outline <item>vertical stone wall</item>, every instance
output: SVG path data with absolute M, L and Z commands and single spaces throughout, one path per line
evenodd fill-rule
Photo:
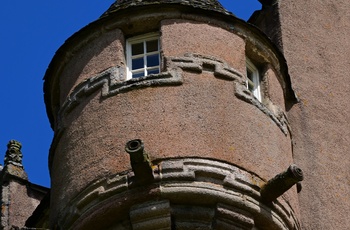
M 350 220 L 348 216 L 350 212 L 350 184 L 349 180 L 350 166 L 350 106 L 348 97 L 350 92 L 349 76 L 350 66 L 349 58 L 350 54 L 350 44 L 349 40 L 350 34 L 350 5 L 348 0 L 330 1 L 322 1 L 314 0 L 306 1 L 297 0 L 293 1 L 280 1 L 281 27 L 284 53 L 288 63 L 293 86 L 300 100 L 299 104 L 291 108 L 288 114 L 291 124 L 293 136 L 293 151 L 296 162 L 305 170 L 305 178 L 303 190 L 300 194 L 300 201 L 303 229 L 347 229 L 350 225 Z
M 1 215 L 0 228 L 5 230 L 12 229 L 12 227 L 24 227 L 26 222 L 40 202 L 48 190 L 49 189 L 30 183 L 26 173 L 23 168 L 22 161 L 21 143 L 17 141 L 11 140 L 7 146 L 8 148 L 5 155 L 4 169 L 1 166 L 0 175 L 0 183 Z

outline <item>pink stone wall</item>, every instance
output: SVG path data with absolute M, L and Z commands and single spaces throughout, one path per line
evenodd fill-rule
M 26 221 L 31 215 L 37 206 L 39 205 L 40 201 L 43 197 L 40 195 L 34 193 L 24 184 L 14 181 L 10 181 L 8 185 L 5 187 L 9 188 L 3 191 L 8 191 L 6 195 L 9 197 L 8 224 L 11 226 L 24 227 Z
M 186 73 L 184 85 L 175 87 L 147 88 L 117 95 L 101 101 L 99 93 L 87 98 L 88 104 L 82 104 L 73 111 L 67 119 L 70 125 L 66 130 L 55 152 L 55 157 L 52 169 L 52 196 L 56 199 L 52 202 L 53 207 L 63 208 L 68 201 L 89 183 L 95 179 L 127 170 L 131 168 L 128 154 L 124 150 L 125 143 L 132 139 L 139 138 L 143 140 L 147 150 L 153 160 L 171 157 L 197 157 L 214 158 L 238 165 L 267 179 L 284 170 L 292 163 L 291 142 L 270 118 L 254 106 L 236 98 L 233 92 L 233 83 L 217 79 L 211 74 L 190 74 Z
M 92 77 L 109 68 L 118 65 L 125 65 L 124 52 L 124 36 L 120 30 L 114 30 L 102 34 L 96 33 L 96 37 L 92 40 L 88 35 L 86 41 L 81 41 L 80 46 L 77 50 L 73 50 L 69 56 L 68 54 L 69 61 L 60 75 L 60 100 L 62 104 L 70 92 L 81 82 Z
M 162 49 L 165 56 L 182 56 L 186 53 L 199 53 L 202 55 L 207 55 L 215 57 L 226 62 L 230 65 L 235 66 L 240 73 L 245 73 L 245 53 L 241 51 L 245 48 L 245 43 L 243 39 L 221 28 L 202 22 L 198 22 L 186 20 L 175 19 L 173 20 L 163 20 L 161 29 L 162 39 Z
M 288 63 L 293 85 L 301 101 L 298 105 L 293 107 L 288 114 L 292 126 L 294 156 L 300 167 L 304 169 L 305 177 L 303 184 L 303 190 L 299 195 L 303 229 L 348 229 L 350 225 L 349 215 L 350 211 L 350 190 L 349 171 L 350 159 L 349 155 L 350 147 L 350 113 L 349 98 L 350 90 L 349 77 L 350 65 L 349 61 L 350 51 L 349 39 L 350 35 L 350 5 L 348 0 L 330 1 L 319 1 L 315 0 L 305 1 L 297 0 L 295 1 L 280 1 L 280 7 L 284 52 Z
M 278 79 L 278 77 L 275 71 L 274 71 L 272 67 L 268 68 L 265 74 L 266 79 L 265 83 L 266 82 L 267 93 L 270 101 L 281 108 L 284 112 L 285 110 L 285 100 L 283 90 L 281 84 Z

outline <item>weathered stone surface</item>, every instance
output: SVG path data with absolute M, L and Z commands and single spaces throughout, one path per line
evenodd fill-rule
M 4 161 L 5 165 L 0 171 L 0 196 L 1 202 L 0 229 L 8 230 L 11 229 L 27 229 L 25 226 L 26 221 L 35 209 L 48 190 L 47 188 L 30 183 L 27 175 L 22 164 L 22 160 L 21 143 L 12 139 L 7 146 L 8 148 L 6 152 Z
M 69 204 L 70 210 L 59 222 L 61 228 L 65 229 L 70 227 L 87 230 L 93 229 L 97 222 L 105 229 L 111 229 L 115 228 L 122 229 L 199 229 L 251 229 L 256 228 L 265 230 L 276 229 L 300 229 L 300 224 L 297 219 L 296 214 L 284 196 L 280 197 L 267 207 L 261 201 L 259 190 L 264 181 L 257 176 L 232 165 L 212 160 L 196 158 L 185 158 L 183 159 L 170 159 L 159 162 L 159 178 L 152 184 L 137 186 L 132 185 L 134 175 L 115 175 L 95 182 L 86 188 Z M 191 173 L 194 177 L 185 177 L 182 175 Z M 104 212 L 113 213 L 112 218 Z M 120 181 L 110 185 L 109 181 Z M 122 183 L 124 189 L 119 189 Z
M 348 218 L 350 211 L 350 183 L 349 179 L 350 171 L 350 115 L 349 96 L 350 90 L 349 77 L 350 67 L 349 63 L 350 49 L 349 39 L 350 35 L 350 5 L 348 0 L 328 1 L 309 0 L 311 1 L 294 0 L 296 1 L 280 1 L 279 10 L 281 17 L 281 27 L 284 52 L 288 63 L 293 85 L 301 101 L 297 106 L 293 106 L 288 113 L 291 124 L 293 136 L 293 149 L 295 161 L 305 172 L 305 178 L 303 182 L 303 189 L 299 196 L 303 229 L 348 229 L 350 225 L 350 218 Z
M 23 166 L 19 166 L 11 164 L 5 166 L 1 174 L 2 176 L 2 180 L 5 181 L 13 180 L 14 179 L 27 181 L 28 179 L 27 173 L 24 171 Z
M 169 201 L 165 200 L 166 201 L 152 201 L 141 204 L 134 205 L 130 210 L 130 220 L 132 224 L 132 230 L 149 230 L 158 229 L 167 230 L 171 230 L 171 216 L 170 212 L 171 210 Z
M 1 181 L 2 188 L 1 195 L 1 205 L 2 203 L 1 212 L 1 228 L 6 230 L 11 228 L 11 226 L 16 226 L 20 228 L 24 227 L 26 221 L 35 209 L 47 191 L 47 189 L 40 186 L 34 185 L 26 181 L 21 180 L 21 181 L 12 177 L 8 182 L 4 183 Z

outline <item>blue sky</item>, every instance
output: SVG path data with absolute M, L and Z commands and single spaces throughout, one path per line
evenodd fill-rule
M 22 142 L 23 164 L 31 182 L 49 187 L 50 183 L 48 168 L 48 152 L 53 135 L 46 114 L 43 98 L 43 83 L 42 79 L 49 64 L 55 52 L 68 37 L 89 23 L 96 20 L 115 0 L 64 0 L 56 1 L 44 0 L 28 1 L 20 0 L 16 1 L 10 0 L 3 0 L 0 9 L 0 77 L 1 81 L 0 100 L 0 161 L 2 165 L 8 141 L 14 139 Z M 261 8 L 261 4 L 256 0 L 220 0 L 224 7 L 240 18 L 247 20 L 253 11 Z

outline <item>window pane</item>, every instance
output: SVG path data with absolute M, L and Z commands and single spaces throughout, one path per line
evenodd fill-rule
M 247 84 L 247 89 L 248 87 L 249 91 L 253 92 L 254 91 L 256 86 L 255 85 L 255 80 L 257 79 L 254 79 L 255 77 L 253 72 L 249 69 L 247 69 L 247 79 L 248 77 Z
M 137 58 L 132 60 L 132 70 L 143 68 L 144 68 L 144 60 L 142 56 L 141 58 Z
M 143 54 L 144 52 L 143 46 L 143 42 L 139 43 L 137 43 L 132 45 L 132 55 L 134 55 Z
M 147 67 L 149 67 L 158 66 L 159 64 L 159 56 L 158 54 L 154 54 L 154 55 L 147 56 Z
M 143 77 L 144 76 L 144 72 L 137 72 L 132 74 L 132 78 L 136 78 Z
M 159 69 L 151 69 L 153 70 L 148 70 L 148 74 L 150 75 L 151 74 L 158 74 L 159 73 Z
M 248 87 L 249 91 L 253 92 L 255 90 L 255 86 L 254 82 L 252 82 L 249 78 L 248 83 Z
M 154 40 L 152 41 L 148 41 L 146 42 L 147 50 L 148 54 L 150 52 L 158 51 L 158 40 Z
M 252 82 L 253 80 L 253 75 L 252 70 L 251 72 L 248 68 L 247 70 L 247 74 L 248 80 L 249 78 Z

